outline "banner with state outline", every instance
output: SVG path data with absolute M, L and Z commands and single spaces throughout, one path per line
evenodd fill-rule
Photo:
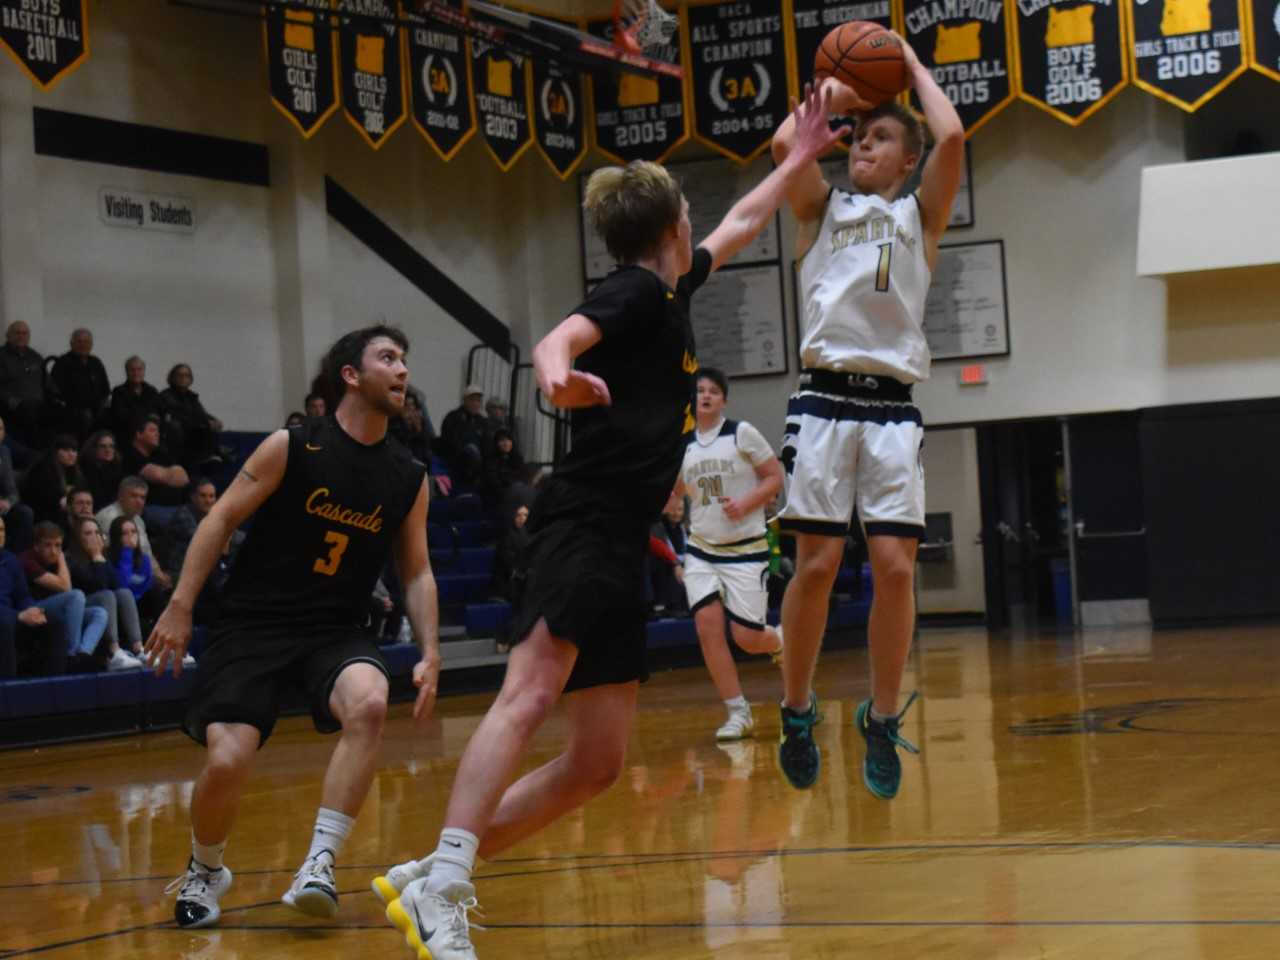
M 1077 126 L 1116 97 L 1129 83 L 1129 65 L 1126 51 L 1127 29 L 1124 0 L 1014 0 L 1013 6 L 1016 17 L 1015 40 L 1015 78 L 1019 97 L 1072 126 Z
M 533 130 L 530 115 L 529 97 L 530 85 L 529 58 L 495 46 L 484 39 L 472 38 L 470 45 L 474 83 L 473 87 L 474 107 L 482 139 L 501 171 L 507 172 L 533 143 Z
M 399 4 L 394 0 L 336 0 L 336 9 L 339 14 L 338 39 L 342 104 L 347 118 L 371 148 L 378 150 L 407 118 L 403 71 L 402 46 L 399 35 Z
M 1128 56 L 1134 85 L 1188 112 L 1195 112 L 1245 70 L 1245 17 L 1243 0 L 1128 0 L 1131 29 Z
M 263 34 L 270 101 L 295 127 L 304 139 L 309 139 L 338 108 L 339 91 L 334 34 L 330 20 L 331 0 L 289 0 L 290 7 L 277 0 L 268 0 L 263 9 Z M 300 4 L 312 9 L 298 10 Z

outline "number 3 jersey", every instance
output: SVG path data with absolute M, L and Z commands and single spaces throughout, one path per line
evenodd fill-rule
M 763 506 L 736 521 L 725 516 L 723 503 L 750 493 L 759 483 L 755 468 L 775 456 L 768 443 L 755 427 L 748 423 L 726 419 L 709 431 L 691 433 L 681 468 L 681 476 L 690 500 L 690 547 L 715 555 L 730 555 L 755 552 L 765 548 L 766 523 Z
M 804 320 L 801 354 L 803 368 L 886 375 L 908 384 L 928 379 L 930 358 L 923 328 L 925 301 L 932 275 L 926 260 L 923 226 L 918 201 L 914 193 L 890 203 L 879 196 L 831 190 L 816 241 L 800 261 L 799 278 Z
M 283 621 L 298 628 L 362 625 L 367 621 L 369 599 L 392 550 L 399 528 L 417 498 L 426 469 L 392 436 L 367 446 L 348 436 L 333 417 L 309 418 L 303 425 L 290 429 L 287 465 L 282 482 L 253 516 L 248 536 L 237 557 L 223 595 L 223 617 L 241 621 Z

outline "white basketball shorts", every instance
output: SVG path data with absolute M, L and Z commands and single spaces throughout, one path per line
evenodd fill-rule
M 766 624 L 767 600 L 768 555 L 766 551 L 762 560 L 758 555 L 720 557 L 689 545 L 684 567 L 684 583 L 691 612 L 695 612 L 701 607 L 718 599 L 722 602 L 730 620 L 752 629 L 763 630 Z
M 794 532 L 844 537 L 856 509 L 866 536 L 883 535 L 923 539 L 925 526 L 925 488 L 922 458 L 924 435 L 921 414 L 914 404 L 802 391 L 790 397 L 781 456 L 788 477 L 786 504 L 780 515 L 780 528 Z

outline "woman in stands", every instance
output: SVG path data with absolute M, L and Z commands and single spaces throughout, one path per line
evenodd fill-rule
M 65 503 L 68 492 L 75 487 L 87 485 L 77 465 L 79 454 L 75 438 L 69 435 L 59 435 L 31 467 L 21 485 L 21 497 L 32 510 L 37 523 L 46 521 L 60 524 L 65 514 Z
M 108 612 L 107 638 L 111 656 L 107 663 L 108 670 L 139 668 L 143 662 L 135 656 L 142 650 L 141 625 L 136 600 L 131 590 L 123 585 L 116 567 L 107 559 L 102 531 L 93 517 L 78 517 L 73 521 L 67 556 L 73 588 L 84 592 L 87 606 L 100 606 Z
M 94 511 L 101 510 L 115 501 L 123 472 L 122 460 L 113 433 L 108 430 L 100 430 L 91 435 L 80 451 L 78 464 L 88 489 L 93 493 Z

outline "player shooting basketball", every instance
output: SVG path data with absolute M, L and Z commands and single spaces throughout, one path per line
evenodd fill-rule
M 785 594 L 781 621 L 786 635 L 780 764 L 792 786 L 807 789 L 819 778 L 820 756 L 811 730 L 819 715 L 812 682 L 832 589 L 855 506 L 867 538 L 875 589 L 868 630 L 873 698 L 860 704 L 854 719 L 868 746 L 862 774 L 869 791 L 887 800 L 897 794 L 902 771 L 896 747 L 917 750 L 899 735 L 899 692 L 915 623 L 914 582 L 916 551 L 924 532 L 923 425 L 912 399 L 912 385 L 928 377 L 930 358 L 923 328 L 926 293 L 961 175 L 965 131 L 955 109 L 908 44 L 900 39 L 906 81 L 914 87 L 935 141 L 915 193 L 899 195 L 923 155 L 923 129 L 913 112 L 889 99 L 878 105 L 854 92 L 851 83 L 869 96 L 875 85 L 862 82 L 860 71 L 883 71 L 883 55 L 864 68 L 856 60 L 860 37 L 834 43 L 830 77 L 822 82 L 836 112 L 858 114 L 848 169 L 853 191 L 831 188 L 815 162 L 793 182 L 787 198 L 798 221 L 799 295 L 804 320 L 800 389 L 789 399 L 782 457 L 791 479 L 780 525 L 797 537 L 796 573 Z M 773 154 L 780 164 L 792 153 L 795 141 L 794 121 L 788 118 L 774 135 Z M 863 24 L 845 24 L 838 31 L 887 34 Z

